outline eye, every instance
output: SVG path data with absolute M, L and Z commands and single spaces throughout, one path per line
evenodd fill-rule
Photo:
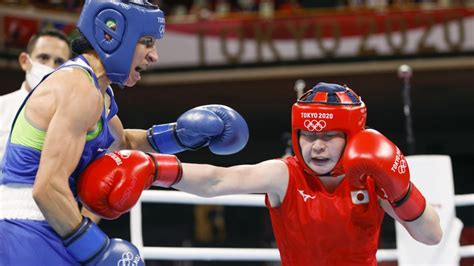
M 325 132 L 325 137 L 328 139 L 330 139 L 338 137 L 344 137 L 344 133 L 335 131 L 331 131 L 326 133 Z
M 65 59 L 61 58 L 56 58 L 54 62 L 54 63 L 56 67 L 61 65 L 65 63 Z
M 37 61 L 41 62 L 39 63 L 44 63 L 48 62 L 48 61 L 50 58 L 50 56 L 46 54 L 40 54 L 36 56 Z
M 154 46 L 155 40 L 154 38 L 150 37 L 142 37 L 139 41 L 140 44 L 144 45 L 148 48 L 150 48 Z
M 318 135 L 312 132 L 305 131 L 301 131 L 300 136 L 307 141 L 311 142 L 315 140 L 318 136 Z
M 304 137 L 309 137 L 313 135 L 312 133 L 305 131 L 300 131 L 300 135 Z

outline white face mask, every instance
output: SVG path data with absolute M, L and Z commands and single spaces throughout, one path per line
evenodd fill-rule
M 37 86 L 44 76 L 48 74 L 54 70 L 54 69 L 48 66 L 32 60 L 28 54 L 28 59 L 32 66 L 30 70 L 26 72 L 26 80 L 31 90 Z

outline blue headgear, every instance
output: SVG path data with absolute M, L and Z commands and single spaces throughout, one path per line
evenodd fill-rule
M 141 37 L 146 36 L 151 36 L 157 39 L 161 39 L 165 31 L 165 20 L 163 12 L 155 5 L 150 4 L 147 0 L 86 0 L 77 24 L 78 28 L 87 39 L 99 56 L 105 68 L 108 78 L 114 83 L 122 85 L 128 77 L 136 45 Z

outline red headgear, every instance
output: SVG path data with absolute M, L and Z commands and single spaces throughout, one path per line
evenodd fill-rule
M 343 131 L 346 136 L 346 143 L 355 134 L 365 128 L 367 114 L 365 104 L 357 94 L 348 87 L 335 84 L 323 83 L 318 83 L 315 87 L 303 94 L 292 107 L 292 144 L 294 152 L 299 162 L 309 174 L 317 175 L 304 161 L 301 152 L 299 141 L 300 130 L 319 132 L 330 131 Z M 338 175 L 343 172 L 340 159 L 336 166 L 331 173 L 331 175 Z

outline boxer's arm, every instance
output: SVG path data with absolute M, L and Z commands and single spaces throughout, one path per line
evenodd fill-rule
M 260 193 L 266 193 L 275 194 L 283 198 L 288 184 L 288 171 L 286 165 L 281 160 L 269 160 L 253 165 L 241 165 L 229 167 L 220 167 L 209 165 L 183 163 L 183 175 L 180 181 L 172 187 L 190 193 L 201 196 L 208 197 L 231 194 Z
M 135 150 L 140 150 L 146 152 L 156 152 L 150 145 L 147 136 L 147 131 L 140 129 L 124 129 L 123 125 L 121 121 L 117 115 L 110 120 L 109 125 L 115 140 L 113 144 L 109 149 L 109 151 L 128 150 L 126 149 Z
M 397 216 L 390 203 L 385 200 L 380 199 L 380 205 L 385 211 L 389 215 L 396 220 L 405 227 L 405 228 L 414 239 L 422 243 L 429 245 L 434 245 L 438 244 L 441 240 L 443 234 L 442 230 L 440 226 L 439 217 L 437 213 L 431 205 L 427 204 L 425 209 L 423 213 L 419 218 L 415 220 L 410 222 L 404 221 Z
M 74 231 L 81 222 L 82 217 L 77 204 L 69 187 L 68 178 L 77 166 L 85 144 L 87 131 L 96 124 L 100 116 L 102 108 L 102 96 L 98 90 L 90 84 L 87 78 L 81 84 L 81 78 L 75 82 L 62 82 L 61 78 L 57 78 L 54 84 L 62 84 L 62 89 L 51 89 L 51 94 L 48 99 L 52 101 L 51 105 L 54 109 L 47 125 L 47 130 L 38 171 L 33 189 L 33 196 L 35 201 L 50 225 L 60 236 L 64 236 Z M 41 122 L 41 117 L 35 116 L 34 108 L 31 115 Z M 28 107 L 33 108 L 35 102 L 32 97 L 33 102 L 30 101 Z M 39 108 L 45 107 L 43 102 L 35 107 Z M 65 84 L 75 84 L 69 87 Z M 46 91 L 50 88 L 40 88 Z
M 91 221 L 98 225 L 99 221 L 100 223 L 101 217 L 92 212 L 85 207 L 83 206 L 81 209 L 81 214 L 85 217 L 87 217 L 91 219 Z

